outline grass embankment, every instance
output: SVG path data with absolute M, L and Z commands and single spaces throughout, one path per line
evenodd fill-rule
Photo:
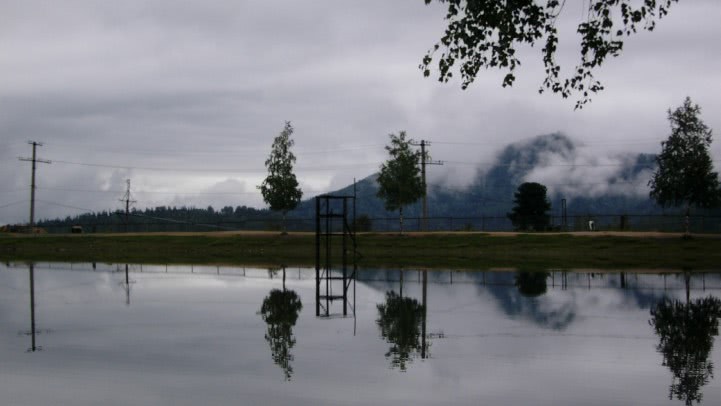
M 707 236 L 685 240 L 677 236 L 605 235 L 539 234 L 499 235 L 477 233 L 446 233 L 410 234 L 402 236 L 396 234 L 366 233 L 358 235 L 359 266 L 433 267 L 479 269 L 498 267 L 531 268 L 582 268 L 719 269 L 721 262 L 721 236 Z M 292 233 L 284 236 L 274 233 L 248 233 L 230 234 L 208 233 L 204 234 L 170 235 L 147 234 L 125 235 L 7 235 L 0 237 L 0 260 L 31 261 L 170 263 L 272 265 L 313 265 L 315 260 L 315 236 L 310 233 Z M 333 264 L 339 264 L 341 251 L 337 248 Z

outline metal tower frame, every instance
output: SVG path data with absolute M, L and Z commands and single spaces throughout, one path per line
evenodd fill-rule
M 355 280 L 357 275 L 355 221 L 355 196 L 341 195 L 323 195 L 315 197 L 316 209 L 315 257 L 316 283 L 316 317 L 330 317 L 336 315 L 331 313 L 330 308 L 332 303 L 337 300 L 343 300 L 342 316 L 347 316 L 349 303 L 348 292 L 352 282 L 353 288 L 353 299 L 352 310 L 355 315 Z M 334 293 L 334 288 L 338 282 L 342 283 L 340 293 Z M 349 223 L 349 200 L 352 204 L 352 219 Z M 341 271 L 340 275 L 332 272 L 334 266 Z M 339 259 L 341 263 L 337 265 L 332 262 Z

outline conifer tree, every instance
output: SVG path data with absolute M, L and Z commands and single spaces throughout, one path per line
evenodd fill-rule
M 671 133 L 668 139 L 662 142 L 662 152 L 656 157 L 657 169 L 649 183 L 650 189 L 650 197 L 663 207 L 685 207 L 685 234 L 689 234 L 689 217 L 691 207 L 701 207 L 706 208 L 717 207 L 721 201 L 721 192 L 719 188 L 719 181 L 717 173 L 713 171 L 713 164 L 708 150 L 712 140 L 712 132 L 700 118 L 701 109 L 687 97 L 681 107 L 667 112 L 671 128 Z

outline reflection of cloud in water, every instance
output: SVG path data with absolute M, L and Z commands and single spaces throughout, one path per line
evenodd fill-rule
M 626 288 L 621 288 L 620 273 L 595 274 L 591 295 L 578 295 L 573 292 L 574 289 L 588 289 L 577 286 L 569 288 L 566 295 L 557 295 L 552 292 L 562 289 L 558 286 L 559 273 L 556 273 L 556 287 L 548 286 L 548 293 L 532 298 L 523 296 L 514 285 L 516 273 L 488 273 L 484 276 L 482 272 L 467 276 L 479 282 L 479 290 L 489 292 L 496 301 L 503 312 L 511 317 L 524 318 L 540 326 L 557 330 L 565 329 L 576 320 L 581 306 L 594 301 L 595 306 L 649 309 L 663 298 L 674 294 L 677 283 L 675 275 L 668 275 L 669 290 L 663 290 L 663 278 L 658 275 L 643 275 L 643 282 L 627 283 Z M 606 295 L 594 294 L 593 290 L 601 290 L 611 289 L 615 295 Z M 707 281 L 718 283 L 718 275 L 706 275 Z M 696 283 L 702 277 L 695 274 Z M 573 274 L 577 276 L 588 274 Z M 485 280 L 485 287 L 481 282 Z M 584 304 L 578 302 L 584 300 Z
M 492 274 L 485 280 L 488 285 L 480 287 L 489 292 L 498 303 L 505 314 L 514 317 L 523 317 L 543 327 L 559 330 L 565 329 L 576 317 L 577 303 L 573 302 L 558 303 L 546 295 L 535 297 L 524 297 L 515 286 L 515 273 L 509 272 L 505 274 Z M 489 278 L 494 280 L 489 282 Z
M 292 333 L 299 343 L 294 348 L 293 381 L 285 382 L 264 338 L 267 328 L 257 310 L 270 290 L 283 288 L 280 278 L 270 280 L 265 269 L 244 269 L 202 268 L 154 269 L 144 264 L 142 272 L 131 267 L 131 276 L 138 281 L 131 308 L 125 306 L 119 283 L 125 276 L 100 263 L 96 273 L 73 264 L 74 271 L 36 266 L 39 328 L 53 330 L 39 339 L 44 351 L 37 356 L 25 353 L 29 339 L 16 333 L 28 327 L 27 269 L 0 270 L 0 349 L 4 367 L 0 368 L 0 387 L 4 399 L 13 399 L 15 404 L 65 404 L 73 406 L 107 404 L 109 399 L 120 399 L 127 404 L 203 405 L 240 403 L 315 405 L 356 404 L 397 405 L 400 392 L 404 403 L 435 405 L 453 400 L 453 404 L 541 404 L 567 406 L 583 404 L 682 404 L 668 399 L 668 385 L 672 375 L 654 350 L 659 340 L 648 323 L 650 310 L 640 310 L 638 304 L 664 294 L 662 276 L 647 274 L 629 278 L 626 290 L 618 288 L 618 273 L 592 278 L 590 291 L 586 274 L 569 275 L 569 289 L 561 290 L 558 272 L 548 283 L 547 293 L 530 301 L 517 293 L 512 273 L 453 273 L 433 272 L 428 290 L 428 332 L 444 332 L 446 337 L 433 339 L 433 358 L 414 364 L 402 374 L 388 368 L 388 343 L 379 339 L 376 304 L 382 302 L 388 286 L 397 287 L 397 282 L 378 281 L 358 283 L 357 319 L 317 319 L 312 312 L 300 312 Z M 314 271 L 303 271 L 303 279 L 290 272 L 286 284 L 310 304 L 315 297 Z M 703 387 L 705 404 L 721 404 L 721 382 L 716 376 Z M 706 286 L 716 290 L 701 293 L 701 279 L 692 279 L 692 296 L 719 295 L 721 279 L 707 275 Z M 404 297 L 422 298 L 416 272 L 405 273 Z M 685 298 L 683 279 L 668 275 L 666 296 Z M 549 328 L 567 312 L 575 316 L 561 331 Z M 490 289 L 502 290 L 501 299 L 511 302 L 506 310 Z M 715 347 L 709 358 L 718 367 L 721 354 Z M 397 270 L 387 274 L 397 280 Z
M 683 280 L 675 274 L 662 275 L 625 273 L 625 288 L 621 286 L 621 273 L 592 273 L 568 272 L 569 287 L 566 291 L 562 289 L 562 272 L 555 271 L 547 281 L 547 292 L 534 298 L 524 297 L 517 289 L 516 272 L 471 271 L 465 272 L 433 271 L 428 274 L 429 285 L 439 284 L 443 285 L 463 283 L 476 285 L 479 293 L 488 292 L 506 315 L 515 318 L 528 320 L 539 326 L 556 330 L 564 330 L 577 320 L 580 306 L 635 309 L 648 309 L 665 297 L 674 295 L 683 288 Z M 376 291 L 383 292 L 397 288 L 400 270 L 363 270 L 360 274 L 359 282 Z M 404 274 L 405 286 L 411 290 L 417 282 L 417 271 L 407 270 Z M 704 278 L 707 286 L 721 287 L 721 277 L 717 274 L 706 274 Z M 701 275 L 692 275 L 691 285 L 697 289 L 702 286 Z M 588 291 L 589 282 L 591 294 L 576 294 L 574 290 Z M 613 292 L 613 295 L 601 294 L 600 290 Z

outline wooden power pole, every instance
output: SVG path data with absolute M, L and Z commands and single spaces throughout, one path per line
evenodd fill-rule
M 411 145 L 417 146 L 421 146 L 421 173 L 423 189 L 422 204 L 422 230 L 426 232 L 428 227 L 427 222 L 428 215 L 427 206 L 427 194 L 426 171 L 426 165 L 443 165 L 443 161 L 434 161 L 430 160 L 425 148 L 430 145 L 430 142 L 421 139 L 420 143 L 411 143 Z
M 45 163 L 49 164 L 52 162 L 48 160 L 38 159 L 36 155 L 36 147 L 44 145 L 41 143 L 33 141 L 29 141 L 28 144 L 32 145 L 32 158 L 26 158 L 20 157 L 19 159 L 22 161 L 28 161 L 32 162 L 31 185 L 30 213 L 29 225 L 30 231 L 32 233 L 34 228 L 35 220 L 35 194 L 36 184 L 35 180 L 36 170 L 36 163 Z
M 119 200 L 125 204 L 124 217 L 125 228 L 125 232 L 129 231 L 128 230 L 129 219 L 130 209 L 130 204 L 137 202 L 131 199 L 131 195 L 130 186 L 131 182 L 130 179 L 126 179 L 127 188 L 125 193 L 122 199 Z

